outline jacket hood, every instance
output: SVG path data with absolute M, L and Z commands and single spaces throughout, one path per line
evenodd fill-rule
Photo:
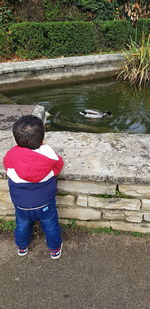
M 46 145 L 42 145 L 39 149 L 35 150 L 33 150 L 26 148 L 18 146 L 13 147 L 11 150 L 9 150 L 4 158 L 4 166 L 6 170 L 10 169 L 14 169 L 18 176 L 22 179 L 26 181 L 35 183 L 39 182 L 44 178 L 51 172 L 53 172 L 53 176 L 58 174 L 62 168 L 63 167 L 63 163 L 62 158 L 57 155 L 50 146 Z

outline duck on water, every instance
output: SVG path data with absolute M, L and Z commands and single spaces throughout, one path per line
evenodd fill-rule
M 92 109 L 86 109 L 81 112 L 78 113 L 81 113 L 79 114 L 85 117 L 86 118 L 97 118 L 101 119 L 107 116 L 111 116 L 113 114 L 109 111 L 107 111 L 103 112 L 98 110 Z

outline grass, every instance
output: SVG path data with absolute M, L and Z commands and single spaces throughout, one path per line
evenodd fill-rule
M 127 235 L 137 237 L 144 237 L 149 236 L 150 238 L 150 233 L 131 232 L 126 231 L 114 230 L 111 228 L 89 228 L 85 226 L 79 226 L 76 219 L 70 219 L 70 224 L 61 224 L 62 228 L 70 230 L 68 229 L 80 230 L 78 231 L 82 231 L 80 232 L 85 231 L 91 234 L 112 234 L 117 236 L 122 235 Z
M 140 197 L 129 195 L 127 195 L 119 191 L 116 191 L 116 193 L 111 195 L 112 194 L 108 195 L 110 194 L 90 194 L 90 196 L 96 197 L 109 199 L 112 198 L 117 198 L 115 199 L 119 198 L 130 199 L 135 199 Z
M 16 225 L 14 220 L 4 221 L 6 220 L 0 219 L 0 231 L 6 232 L 10 232 L 14 231 Z
M 121 79 L 125 81 L 129 81 L 130 84 L 141 86 L 145 84 L 149 84 L 150 82 L 150 34 L 147 39 L 145 37 L 144 33 L 143 33 L 140 45 L 138 46 L 135 42 L 131 40 L 131 43 L 129 47 L 129 51 L 124 52 L 126 60 L 124 66 L 121 71 L 118 75 L 118 79 Z
M 77 230 L 83 232 L 87 232 L 91 234 L 111 234 L 116 236 L 123 235 L 127 235 L 137 237 L 146 237 L 146 236 L 150 237 L 150 233 L 131 232 L 120 231 L 118 230 L 114 230 L 111 228 L 89 228 L 85 226 L 79 226 L 76 219 L 70 219 L 70 224 L 61 224 L 62 228 L 62 229 L 72 230 Z M 2 219 L 0 219 L 0 232 L 5 232 L 5 233 L 9 232 L 13 232 L 16 226 L 15 222 L 14 220 L 6 221 Z M 39 229 L 39 227 L 37 231 L 32 231 L 35 233 L 33 234 L 37 234 L 40 233 Z M 35 228 L 36 230 L 36 227 Z
M 114 198 L 120 198 L 131 199 L 135 199 L 140 197 L 129 195 L 127 195 L 119 191 L 117 191 L 113 194 L 90 194 L 90 196 L 101 198 L 109 199 Z M 74 197 L 74 193 L 68 192 L 59 192 L 58 191 L 57 196 L 61 196 L 64 197 L 62 196 L 73 195 Z

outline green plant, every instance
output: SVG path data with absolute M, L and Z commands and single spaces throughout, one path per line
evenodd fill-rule
M 146 83 L 150 83 L 150 36 L 149 34 L 148 39 L 145 39 L 145 35 L 143 34 L 141 42 L 142 43 L 138 46 L 132 39 L 129 48 L 129 53 L 125 52 L 125 56 L 126 60 L 123 68 L 119 74 L 118 73 L 118 78 L 125 80 L 123 81 L 127 80 L 132 84 L 136 84 L 140 86 Z
M 79 228 L 78 227 L 76 223 L 78 221 L 75 219 L 71 219 L 71 223 L 70 227 L 73 229 Z
M 106 0 L 97 1 L 95 0 L 78 0 L 77 3 L 78 6 L 81 7 L 82 10 L 87 12 L 87 13 L 91 14 L 91 19 L 94 20 L 113 20 L 116 16 L 117 1 L 113 0 L 115 1 L 110 2 Z
M 79 9 L 76 4 L 76 1 L 64 0 L 56 0 L 55 2 L 51 0 L 43 0 L 44 9 L 45 21 L 51 22 L 54 21 L 71 21 L 82 20 L 86 20 L 85 14 L 80 10 Z
M 14 20 L 12 9 L 10 8 L 6 2 L 5 3 L 4 5 L 0 7 L 0 25 L 2 28 L 5 24 L 5 26 L 7 25 Z
M 6 232 L 13 231 L 14 230 L 16 225 L 14 220 L 5 221 L 5 220 L 0 219 L 0 230 L 4 231 L 2 232 Z

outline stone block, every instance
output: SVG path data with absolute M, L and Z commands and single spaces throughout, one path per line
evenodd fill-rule
M 148 210 L 149 212 L 150 208 L 150 199 L 142 199 L 142 209 L 144 210 Z
M 150 222 L 150 212 L 146 212 L 148 213 L 144 213 L 144 220 L 148 222 Z
M 101 217 L 101 212 L 94 209 L 86 208 L 67 208 L 59 207 L 58 210 L 58 214 L 60 218 L 72 219 L 87 220 L 99 220 Z
M 73 206 L 75 202 L 75 196 L 71 195 L 67 195 L 63 196 L 59 195 L 61 196 L 58 195 L 56 198 L 56 202 L 58 206 L 62 205 L 65 206 L 63 205 L 68 206 Z
M 8 205 L 12 205 L 12 202 L 8 193 L 4 193 L 4 190 L 3 193 L 1 190 L 0 192 L 0 205 L 6 205 L 4 206 L 8 207 Z
M 7 180 L 5 179 L 1 179 L 0 182 L 0 215 L 5 215 L 10 214 L 11 216 L 12 212 L 13 207 L 14 208 L 9 194 Z
M 65 191 L 73 193 L 93 194 L 114 194 L 116 189 L 116 185 L 115 184 L 107 183 L 94 182 L 88 181 L 90 182 L 85 181 L 81 181 L 63 180 L 58 180 L 58 190 L 63 191 Z
M 133 196 L 146 198 L 150 198 L 150 185 L 141 185 L 143 184 L 136 185 L 130 184 L 126 185 L 124 184 L 120 184 L 119 187 L 120 192 L 121 192 L 127 195 Z
M 129 222 L 141 223 L 143 218 L 143 213 L 138 212 L 134 211 L 135 212 L 129 211 L 127 212 L 125 212 L 125 220 Z
M 133 199 L 115 198 L 101 198 L 90 196 L 88 198 L 88 206 L 91 207 L 101 208 L 110 209 L 116 209 L 135 210 L 139 210 L 141 206 L 141 204 L 140 200 Z
M 108 220 L 123 220 L 125 219 L 125 215 L 124 212 L 120 211 L 117 211 L 113 210 L 115 211 L 109 210 L 102 210 L 102 215 L 103 219 Z
M 0 216 L 10 216 L 15 215 L 15 211 L 14 207 L 2 207 L 4 208 L 0 207 Z
M 91 207 L 99 208 L 103 208 L 105 204 L 105 199 L 103 198 L 95 197 L 93 196 L 89 196 L 88 199 L 88 206 Z
M 111 221 L 111 228 L 115 230 L 126 231 L 133 232 L 146 233 L 150 233 L 150 224 L 148 223 L 127 223 L 119 221 L 118 222 L 116 221 Z
M 76 204 L 79 206 L 81 206 L 86 207 L 87 205 L 87 196 L 85 195 L 79 195 L 77 198 Z
M 15 221 L 15 215 L 3 215 L 5 216 L 0 215 L 0 219 L 7 221 Z
M 8 193 L 8 180 L 6 179 L 0 179 L 0 194 L 2 191 Z

